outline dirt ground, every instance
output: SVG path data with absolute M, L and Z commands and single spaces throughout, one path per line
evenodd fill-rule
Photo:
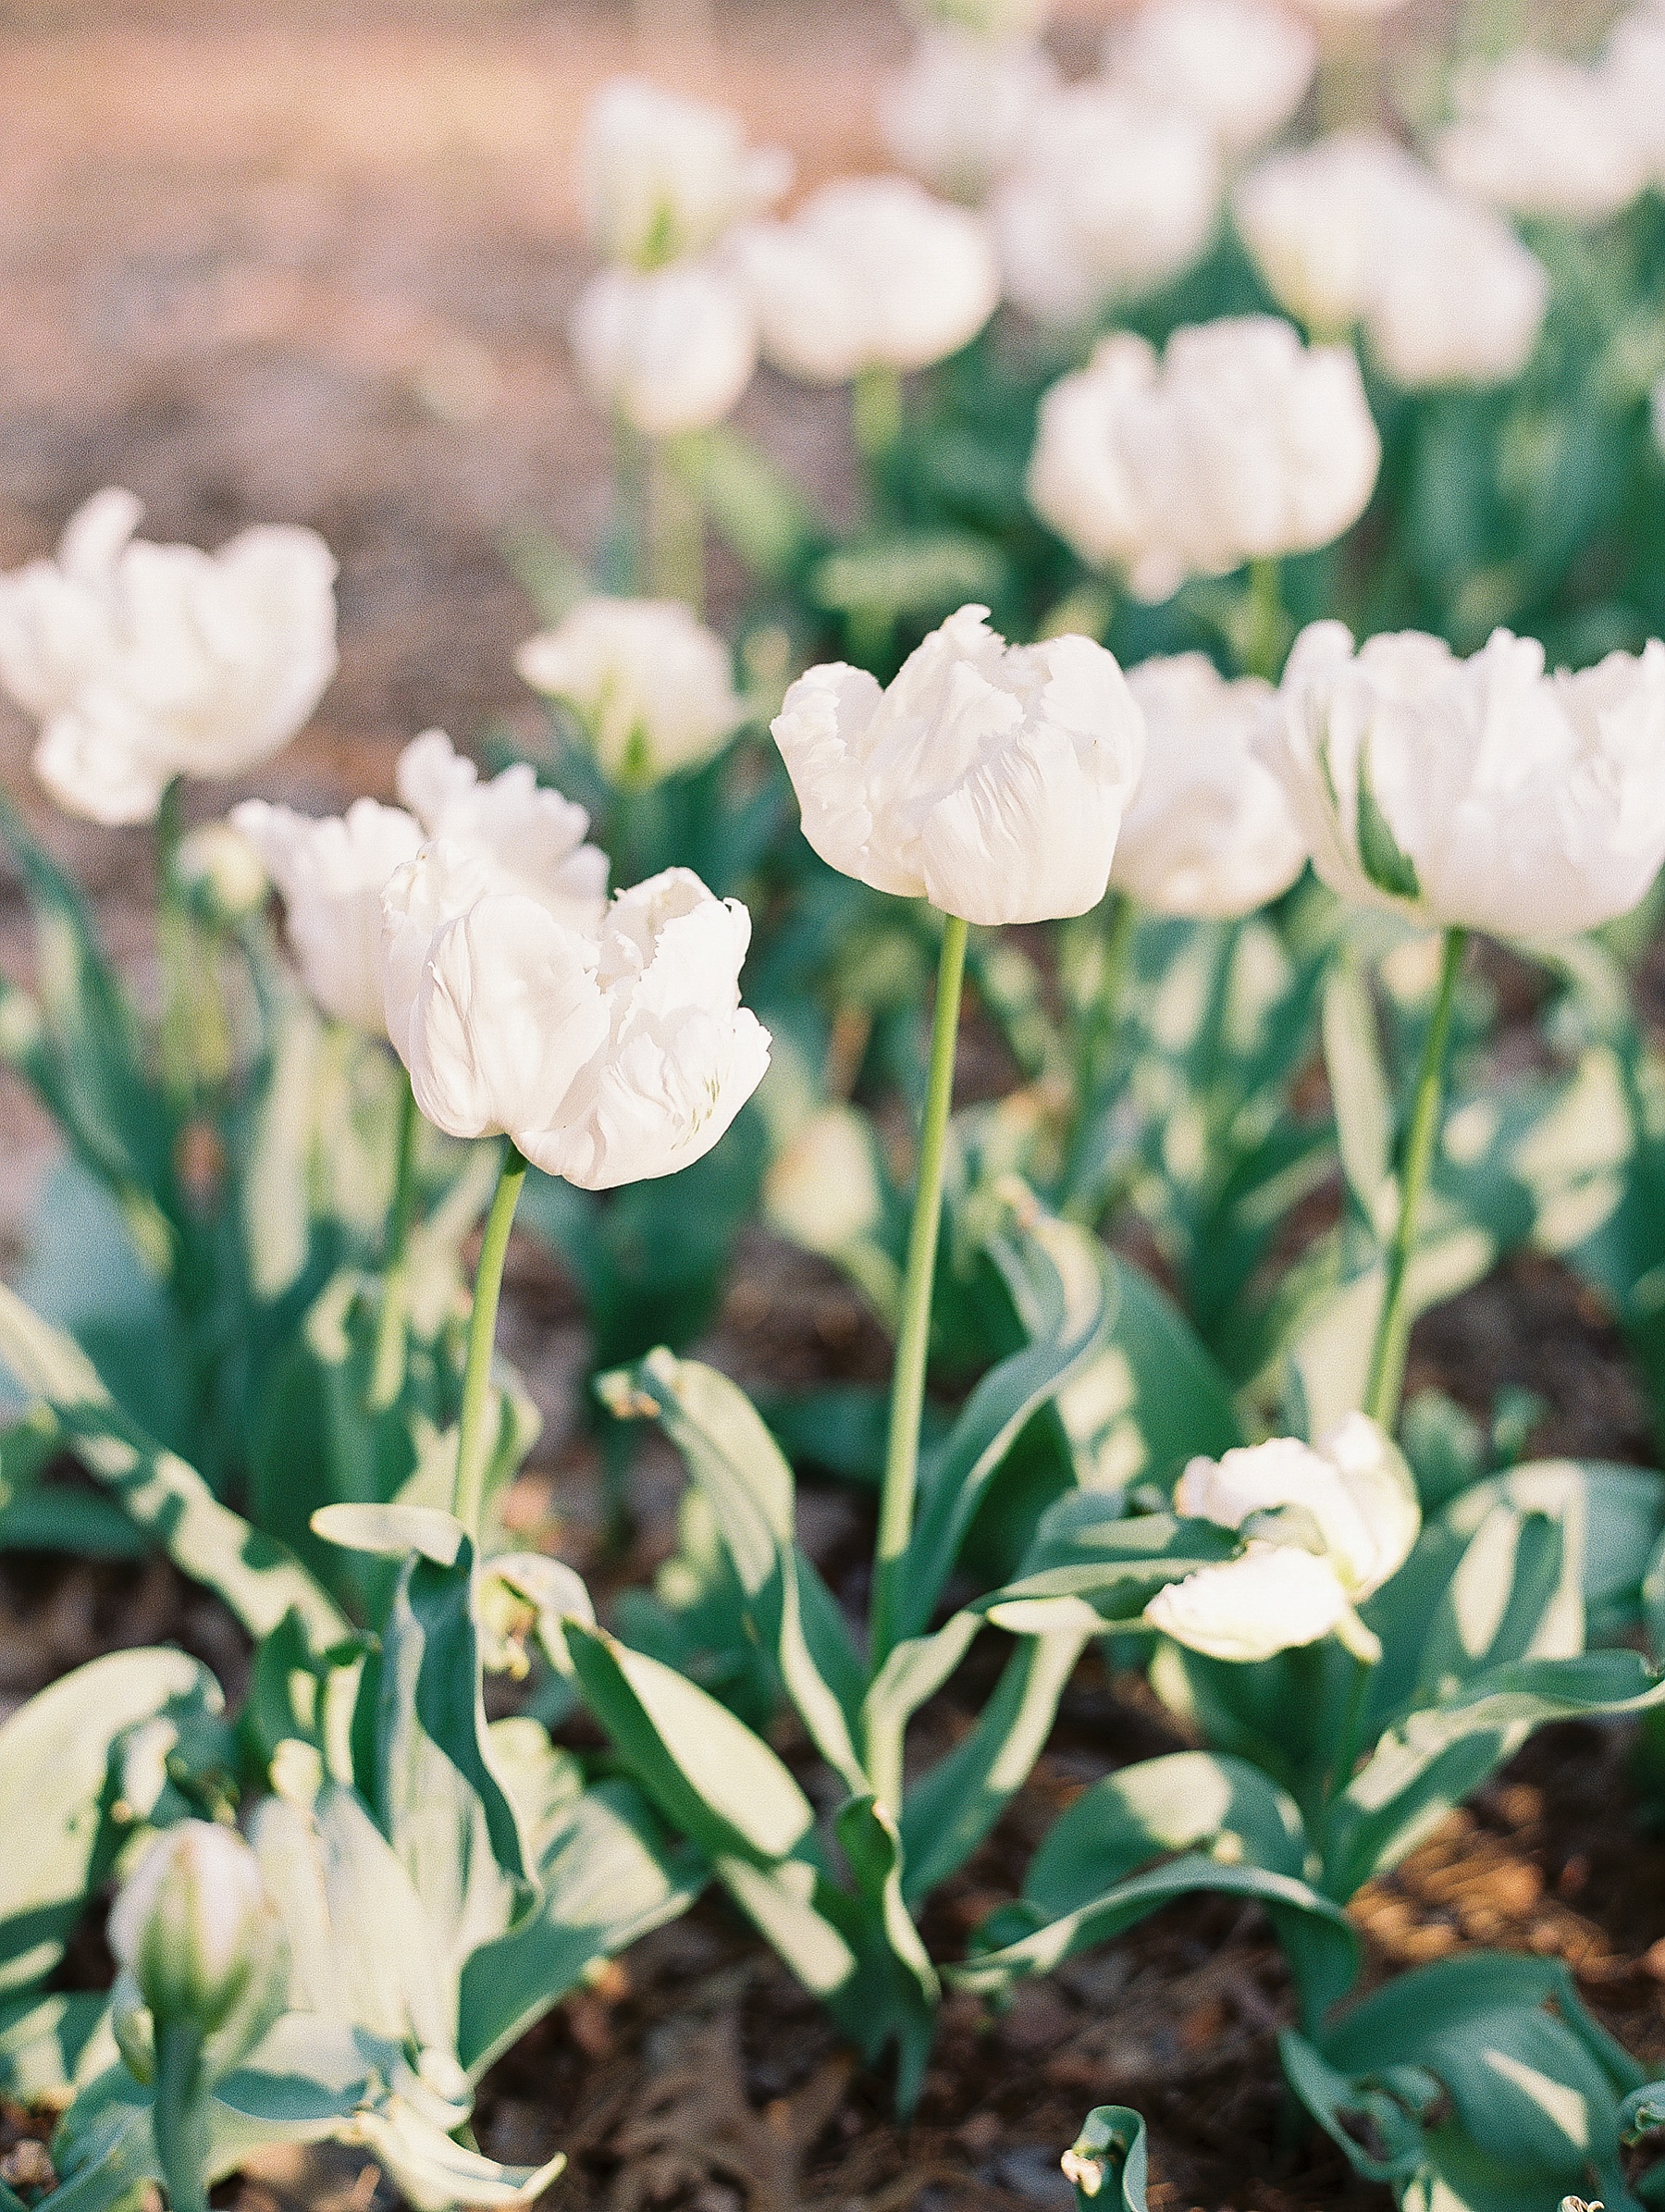
M 0 567 L 46 550 L 78 501 L 105 483 L 127 483 L 147 501 L 151 534 L 213 543 L 257 519 L 312 523 L 341 559 L 341 669 L 314 726 L 257 786 L 312 806 L 388 787 L 398 747 L 435 723 L 472 741 L 491 722 L 536 726 L 510 660 L 536 619 L 508 558 L 530 530 L 588 551 L 607 514 L 607 444 L 565 362 L 562 326 L 586 268 L 568 169 L 577 119 L 593 87 L 634 58 L 629 15 L 598 1 L 276 6 L 249 0 L 8 0 L 0 29 Z M 1066 2212 L 1057 2156 L 1094 2102 L 1136 2102 L 1153 2121 L 1157 2212 L 1308 2212 L 1385 2204 L 1322 2139 L 1290 2127 L 1273 2050 L 1284 1982 L 1262 1922 L 1223 1900 L 1181 1907 L 1026 1995 L 1002 2020 L 956 2001 L 915 2130 L 890 2124 L 882 2084 L 852 2071 L 814 2008 L 732 1918 L 709 1900 L 561 2011 L 493 2072 L 481 2112 L 485 2147 L 517 2161 L 569 2151 L 557 2212 L 684 2206 L 692 2212 Z M 1587 1998 L 1641 2057 L 1665 2060 L 1665 1844 L 1640 1827 L 1627 1742 L 1589 1728 L 1550 1733 L 1358 1909 L 1380 1968 L 1437 1956 L 1463 1940 L 1521 1946 L 1568 1959 Z M 715 92 L 794 151 L 806 181 L 877 161 L 870 94 L 906 35 L 888 0 L 717 0 L 714 35 L 691 0 L 647 0 L 677 81 Z M 1506 1380 L 1533 1384 L 1555 1403 L 1542 1444 L 1625 1459 L 1647 1455 L 1643 1413 L 1615 1343 L 1557 1269 L 1523 1262 L 1420 1330 L 1412 1381 L 1436 1378 L 1478 1407 Z M 245 1656 L 221 1613 L 170 1573 L 38 1563 L 0 1567 L 0 1711 L 99 1649 L 177 1637 L 237 1685 Z M 1084 1674 L 1033 1786 L 942 1906 L 933 1935 L 948 1947 L 1016 1877 L 1042 1826 L 1093 1775 L 1176 1742 L 1143 1692 Z M 709 1354 L 745 1378 L 789 1355 L 796 1374 L 862 1372 L 877 1355 L 854 1298 L 826 1271 L 753 1237 Z M 595 1506 L 574 1395 L 585 1355 L 575 1303 L 530 1256 L 517 1260 L 507 1347 L 531 1378 L 549 1426 L 521 1516 L 583 1553 Z M 24 726 L 0 708 L 0 778 L 96 894 L 112 943 L 142 967 L 144 840 L 45 819 L 30 791 Z M 821 496 L 835 503 L 847 478 L 842 410 L 760 377 L 741 420 Z M 387 2187 L 353 2159 L 273 2166 L 240 2190 L 244 2211 L 379 2212 Z M 14 1257 L 51 1143 L 16 1086 L 0 1086 L 0 1260 Z M 27 928 L 0 862 L 0 971 L 28 972 Z M 648 1458 L 643 1568 L 664 1539 L 673 1470 Z M 856 1507 L 823 1492 L 809 1501 L 827 1548 L 845 1537 Z M 1064 50 L 1090 51 L 1104 10 L 1080 0 L 1058 32 Z

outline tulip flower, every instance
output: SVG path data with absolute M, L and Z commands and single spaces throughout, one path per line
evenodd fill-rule
M 740 118 L 728 111 L 670 93 L 636 77 L 619 77 L 606 84 L 586 110 L 579 154 L 579 181 L 588 231 L 596 249 L 614 262 L 646 270 L 708 251 L 736 222 L 755 215 L 776 200 L 792 180 L 792 159 L 779 148 L 748 148 Z
M 765 356 L 788 374 L 813 382 L 845 382 L 870 369 L 903 374 L 923 368 L 964 348 L 990 317 L 999 299 L 998 272 L 986 231 L 977 216 L 932 199 L 909 179 L 846 179 L 823 187 L 785 223 L 754 226 L 735 235 L 735 259 L 758 315 Z
M 1219 156 L 1213 131 L 1194 117 L 1104 82 L 1070 85 L 1039 103 L 1031 114 L 1013 170 L 994 195 L 990 209 L 1007 297 L 1033 319 L 1062 329 L 1086 326 L 1111 303 L 1147 292 L 1178 276 L 1201 256 L 1215 226 L 1221 190 Z
M 1253 1662 L 1336 1633 L 1367 1662 L 1380 1654 L 1354 1610 L 1404 1564 L 1420 1531 L 1420 1513 L 1411 1476 L 1379 1426 L 1355 1413 L 1314 1448 L 1289 1438 L 1229 1451 L 1218 1461 L 1193 1459 L 1175 1488 L 1176 1513 L 1246 1533 L 1245 1548 L 1235 1559 L 1202 1568 L 1158 1591 L 1144 1610 L 1145 1624 L 1206 1657 Z
M 1274 686 L 1256 677 L 1227 682 L 1205 655 L 1193 653 L 1146 661 L 1128 673 L 1128 687 L 1145 717 L 1145 765 L 1116 845 L 1111 882 L 1148 908 L 1169 915 L 1222 920 L 1240 918 L 1283 894 L 1301 872 L 1307 849 L 1282 787 L 1253 751 L 1253 733 L 1274 706 Z
M 474 762 L 459 755 L 444 732 L 429 730 L 403 748 L 396 770 L 397 795 L 428 836 L 468 849 L 485 868 L 494 892 L 512 892 L 536 902 L 561 924 L 592 933 L 599 926 L 607 894 L 608 859 L 598 848 L 584 842 L 590 822 L 584 809 L 539 785 L 530 765 L 519 762 L 483 781 Z
M 1037 107 L 1060 84 L 1057 69 L 1042 45 L 1023 39 L 993 41 L 964 29 L 946 25 L 922 31 L 906 68 L 886 80 L 880 93 L 879 110 L 883 139 L 896 161 L 931 191 L 970 205 L 980 204 L 1014 162 Z
M 1542 644 L 1498 630 L 1482 651 L 1463 661 L 1439 639 L 1414 633 L 1374 636 L 1357 651 L 1344 625 L 1322 622 L 1302 632 L 1289 661 L 1277 712 L 1261 730 L 1261 753 L 1284 784 L 1321 877 L 1345 899 L 1399 913 L 1429 927 L 1476 929 L 1506 939 L 1555 939 L 1597 927 L 1635 906 L 1665 860 L 1665 645 L 1653 640 L 1640 657 L 1616 651 L 1586 671 L 1547 673 Z
M 1597 75 L 1618 115 L 1626 136 L 1635 147 L 1656 186 L 1665 180 L 1665 9 L 1645 0 L 1621 19 L 1609 35 L 1597 66 Z
M 516 657 L 516 670 L 530 686 L 574 708 L 582 719 L 599 766 L 613 783 L 642 785 L 697 767 L 718 752 L 746 718 L 746 703 L 734 692 L 728 647 L 679 602 L 594 598 L 575 605 L 555 628 L 526 641 Z
M 142 510 L 130 492 L 111 488 L 95 495 L 69 522 L 55 561 L 37 561 L 0 580 L 0 683 L 42 728 L 33 767 L 51 795 L 66 810 L 110 826 L 153 820 L 169 784 L 179 776 L 229 778 L 276 753 L 307 720 L 335 669 L 334 559 L 315 532 L 293 527 L 251 528 L 210 556 L 191 546 L 154 544 L 132 538 Z
M 1109 77 L 1147 100 L 1174 106 L 1205 123 L 1226 152 L 1240 154 L 1274 135 L 1294 115 L 1313 79 L 1317 62 L 1317 43 L 1310 29 L 1283 9 L 1262 0 L 1145 0 L 1145 4 L 1111 28 L 1104 42 L 1104 68 Z
M 576 302 L 569 328 L 574 357 L 590 396 L 610 415 L 644 437 L 658 439 L 709 428 L 729 415 L 753 377 L 758 352 L 755 318 L 745 295 L 730 277 L 708 262 L 679 263 L 648 272 L 610 267 L 591 279 Z
M 1012 649 L 989 628 L 984 607 L 962 608 L 918 648 L 887 688 L 864 671 L 839 662 L 812 668 L 792 686 L 771 727 L 800 801 L 805 836 L 828 864 L 883 892 L 928 900 L 944 913 L 981 925 L 1032 921 L 1087 912 L 1104 896 L 1120 822 L 1138 777 L 1143 748 L 1142 719 L 1113 657 L 1092 640 L 1072 636 Z
M 1375 486 L 1381 449 L 1352 352 L 1343 347 L 1303 348 L 1295 330 L 1276 317 L 1248 316 L 1180 328 L 1161 358 L 1143 339 L 1123 333 L 1102 341 L 1086 370 L 1064 378 L 1044 396 L 1027 484 L 1035 512 L 1086 562 L 1122 572 L 1135 597 L 1154 601 L 1170 596 L 1188 576 L 1223 575 L 1249 563 L 1325 545 L 1344 532 L 1363 513 Z
M 1466 75 L 1458 86 L 1458 118 L 1440 133 L 1432 148 L 1435 164 L 1455 186 L 1514 215 L 1595 225 L 1620 212 L 1638 197 L 1647 185 L 1649 164 L 1611 80 L 1560 57 L 1522 49 Z
M 1407 391 L 1451 384 L 1491 385 L 1517 377 L 1536 348 L 1548 301 L 1548 273 L 1501 216 L 1438 178 L 1396 142 L 1374 132 L 1349 132 L 1307 149 L 1276 155 L 1241 180 L 1233 198 L 1234 220 L 1265 282 L 1282 305 L 1317 335 L 1333 338 L 1358 324 L 1388 376 Z

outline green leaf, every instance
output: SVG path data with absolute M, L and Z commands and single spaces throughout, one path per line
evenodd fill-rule
M 117 2061 L 118 2055 L 110 2028 L 107 1998 L 104 1992 L 80 1991 L 48 1995 L 0 2006 L 0 2091 L 18 2105 L 67 2107 L 80 2086 Z
M 116 1652 L 82 1666 L 30 1699 L 0 1727 L 0 1787 L 7 1793 L 6 1849 L 0 1856 L 0 1993 L 14 1994 L 40 1983 L 56 1965 L 91 1890 L 105 1877 L 122 1835 L 113 1779 L 113 1758 L 125 1734 L 145 1723 L 183 1725 L 193 1712 L 218 1715 L 224 1700 L 211 1674 L 199 1662 L 175 1650 Z
M 821 558 L 808 573 L 806 588 L 812 604 L 828 612 L 868 617 L 887 624 L 906 616 L 936 620 L 966 602 L 995 603 L 1005 584 L 1005 563 L 998 549 L 987 538 L 950 530 L 898 531 L 853 542 Z
M 748 439 L 726 426 L 721 426 L 683 445 L 712 525 L 754 575 L 769 584 L 789 580 L 820 531 L 818 522 L 796 485 Z
M 854 1794 L 868 1785 L 851 1724 L 862 1692 L 863 1671 L 843 1619 L 819 1575 L 795 1542 L 796 1492 L 792 1471 L 744 1391 L 711 1368 L 677 1359 L 661 1348 L 626 1375 L 607 1377 L 599 1386 L 606 1403 L 618 1415 L 648 1415 L 657 1419 L 683 1456 L 691 1477 L 708 1501 L 741 1590 L 747 1626 L 774 1662 L 783 1687 L 822 1755 Z
M 1421 886 L 1414 864 L 1402 850 L 1373 792 L 1369 747 L 1365 745 L 1357 756 L 1356 842 L 1360 861 L 1367 877 L 1376 887 L 1392 896 L 1411 900 L 1421 897 Z
M 283 1547 L 217 1501 L 198 1473 L 175 1454 L 158 1448 L 114 1403 L 85 1354 L 72 1341 L 40 1319 L 14 1293 L 0 1285 L 0 1358 L 23 1388 L 50 1406 L 77 1456 L 136 1524 L 149 1531 L 187 1576 L 215 1590 L 253 1637 L 269 1633 L 291 1610 L 302 1619 L 320 1648 L 349 1635 L 351 1626 L 319 1586 Z
M 1077 2212 L 1148 2212 L 1146 2191 L 1148 2169 L 1145 2121 L 1138 2112 L 1128 2107 L 1107 2105 L 1095 2107 L 1089 2115 L 1076 2141 L 1063 2161 L 1063 2169 L 1075 2187 Z M 1106 2193 L 1107 2183 L 1115 2183 L 1115 2195 Z
M 1367 985 L 1354 962 L 1338 957 L 1326 972 L 1322 995 L 1322 1029 L 1326 1066 L 1337 1122 L 1337 1132 L 1343 1173 L 1365 1218 L 1382 1234 L 1389 1228 L 1398 1199 L 1393 1169 L 1395 1115 L 1382 1060 L 1375 1015 Z

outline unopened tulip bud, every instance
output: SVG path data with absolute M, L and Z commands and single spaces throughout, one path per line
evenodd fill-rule
M 109 1916 L 107 1934 L 112 1954 L 132 1980 L 158 2024 L 190 2023 L 204 2036 L 211 2036 L 272 1977 L 282 1954 L 282 1934 L 252 1849 L 234 1830 L 208 1822 L 186 1821 L 167 1829 L 154 1841 L 120 1892 Z
M 173 859 L 176 880 L 195 911 L 207 922 L 223 927 L 233 925 L 261 909 L 270 893 L 270 882 L 254 844 L 229 822 L 212 822 L 191 831 L 180 842 Z

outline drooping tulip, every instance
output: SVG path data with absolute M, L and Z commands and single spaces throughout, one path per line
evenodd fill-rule
M 624 76 L 608 81 L 586 110 L 579 153 L 579 179 L 589 235 L 598 251 L 614 262 L 647 270 L 708 251 L 735 223 L 771 204 L 790 184 L 793 164 L 781 149 L 750 147 L 740 118 L 728 111 L 665 90 L 639 78 Z
M 55 560 L 40 560 L 0 580 L 0 683 L 42 728 L 33 764 L 42 783 L 66 810 L 108 825 L 151 821 L 175 776 L 228 778 L 270 757 L 290 739 L 311 713 L 336 668 L 334 559 L 315 532 L 288 526 L 251 528 L 211 555 L 189 545 L 156 545 L 132 538 L 143 509 L 126 490 L 105 489 L 88 501 L 68 524 Z
M 569 332 L 582 378 L 598 406 L 647 438 L 666 438 L 709 428 L 731 414 L 753 377 L 758 356 L 756 318 L 741 289 L 726 272 L 708 262 L 680 262 L 647 272 L 610 266 L 591 278 L 574 307 Z
M 935 200 L 909 178 L 842 179 L 820 189 L 786 222 L 749 227 L 734 236 L 734 257 L 758 319 L 763 352 L 770 361 L 794 377 L 812 382 L 844 382 L 870 369 L 916 372 L 959 351 L 983 327 L 999 300 L 999 275 L 985 227 L 970 211 Z
M 728 647 L 680 601 L 594 598 L 581 601 L 552 629 L 528 640 L 516 655 L 516 670 L 530 686 L 577 710 L 603 772 L 615 782 L 647 783 L 697 766 L 718 752 L 746 717 L 746 704 L 734 690 Z
M 1344 898 L 1401 913 L 1428 926 L 1477 929 L 1508 939 L 1552 939 L 1596 927 L 1634 907 L 1665 860 L 1665 645 L 1652 640 L 1639 657 L 1618 651 L 1584 672 L 1547 672 L 1542 644 L 1498 630 L 1482 650 L 1464 661 L 1440 639 L 1416 633 L 1377 636 L 1357 649 L 1343 624 L 1322 622 L 1298 637 L 1281 685 L 1277 712 L 1257 733 L 1262 754 L 1283 783 L 1320 876 Z
M 1143 772 L 1123 822 L 1112 866 L 1111 882 L 1153 911 L 1193 918 L 1235 919 L 1253 911 L 1288 890 L 1304 865 L 1306 847 L 1280 784 L 1253 752 L 1253 733 L 1274 705 L 1275 687 L 1254 677 L 1227 681 L 1203 654 L 1192 653 L 1146 661 L 1128 671 L 1128 686 L 1145 716 L 1146 742 Z
M 1193 1459 L 1175 1487 L 1175 1512 L 1246 1533 L 1245 1548 L 1236 1558 L 1202 1568 L 1158 1591 L 1144 1610 L 1145 1622 L 1192 1650 L 1221 1660 L 1250 1662 L 1309 1644 L 1338 1629 L 1367 1653 L 1370 1635 L 1354 1620 L 1355 1609 L 1400 1569 L 1415 1542 L 1422 1524 L 1414 1487 L 1398 1452 L 1375 1423 L 1355 1413 L 1314 1448 L 1291 1438 L 1229 1451 L 1219 1460 Z
M 887 688 L 864 671 L 837 662 L 810 669 L 791 686 L 772 729 L 798 796 L 807 840 L 830 865 L 888 894 L 926 899 L 944 913 L 981 925 L 1032 921 L 1087 912 L 1104 896 L 1119 825 L 1138 777 L 1143 748 L 1142 718 L 1113 656 L 1087 637 L 1065 636 L 1011 649 L 989 627 L 984 607 L 961 609 L 917 649 Z
M 1375 485 L 1381 451 L 1355 358 L 1348 347 L 1303 347 L 1295 329 L 1274 316 L 1250 316 L 1184 327 L 1173 334 L 1161 358 L 1144 339 L 1122 333 L 1100 342 L 1087 369 L 1061 379 L 1043 399 L 1027 487 L 1034 511 L 1089 563 L 1119 571 L 1137 598 L 1168 598 L 1188 576 L 1228 574 L 1248 562 L 1317 548 L 1341 535 L 1363 512 Z
M 382 898 L 388 1032 L 406 1066 L 420 1110 L 441 1129 L 461 1138 L 505 1133 L 534 1166 L 586 1188 L 602 1189 L 671 1174 L 702 1157 L 727 1130 L 768 1067 L 769 1035 L 739 1001 L 738 973 L 750 938 L 749 914 L 737 900 L 717 900 L 693 872 L 675 868 L 613 897 L 598 933 L 558 921 L 548 898 L 495 886 L 489 868 L 473 851 L 439 836 L 396 873 Z

